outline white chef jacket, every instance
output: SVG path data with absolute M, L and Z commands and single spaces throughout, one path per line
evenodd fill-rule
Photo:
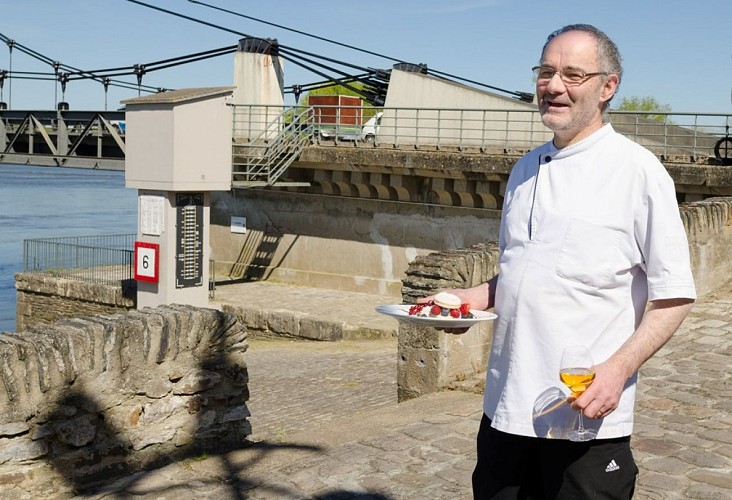
M 673 181 L 655 155 L 616 132 L 608 123 L 583 141 L 559 150 L 550 142 L 528 153 L 516 163 L 506 187 L 500 232 L 500 266 L 495 305 L 496 319 L 485 388 L 484 410 L 493 427 L 515 435 L 564 438 L 564 432 L 576 424 L 577 414 L 551 392 L 570 393 L 558 378 L 563 347 L 574 343 L 588 346 L 596 364 L 607 360 L 634 332 L 640 322 L 648 300 L 695 297 L 686 234 L 681 221 Z M 618 408 L 604 419 L 585 419 L 585 426 L 599 428 L 599 439 L 626 436 L 632 433 L 636 375 L 626 385 Z M 543 415 L 552 399 L 560 403 L 558 408 Z

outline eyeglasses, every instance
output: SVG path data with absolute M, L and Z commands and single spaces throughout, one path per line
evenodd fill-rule
M 607 76 L 608 72 L 599 72 L 587 73 L 579 69 L 569 69 L 557 70 L 548 66 L 534 66 L 532 70 L 537 80 L 537 83 L 546 84 L 552 79 L 555 74 L 559 74 L 560 78 L 565 85 L 571 85 L 576 86 L 580 85 L 592 77 L 600 75 Z

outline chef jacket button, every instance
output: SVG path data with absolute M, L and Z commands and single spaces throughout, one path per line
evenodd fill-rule
M 552 161 L 552 157 L 548 155 L 545 158 L 545 162 L 548 163 Z

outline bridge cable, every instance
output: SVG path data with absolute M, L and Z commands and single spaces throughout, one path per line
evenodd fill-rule
M 186 55 L 148 63 L 144 64 L 148 71 L 154 71 L 160 69 L 164 69 L 175 65 L 171 64 L 157 68 L 151 68 L 151 66 L 161 65 L 178 61 L 178 64 L 184 64 L 231 53 L 236 50 L 236 45 Z M 86 72 L 102 76 L 118 76 L 128 74 L 134 74 L 134 66 L 127 66 L 123 67 L 90 70 Z M 70 74 L 81 74 L 85 72 L 78 72 Z M 127 72 L 123 70 L 131 70 Z
M 334 59 L 310 52 L 299 49 L 293 47 L 278 45 L 279 48 L 292 53 L 297 53 L 304 54 L 310 56 L 319 58 L 323 60 L 338 64 L 347 67 L 364 71 L 368 71 L 368 68 L 361 66 Z
M 442 75 L 446 77 L 455 79 L 477 85 L 494 90 L 513 95 L 517 97 L 521 100 L 530 99 L 526 102 L 532 102 L 534 95 L 530 93 L 518 91 L 511 91 L 504 89 L 479 82 L 436 70 L 428 69 L 429 73 L 433 73 L 436 75 Z
M 363 97 L 367 102 L 378 105 L 382 105 L 385 98 L 383 88 L 376 82 L 372 78 L 376 71 L 367 69 L 365 73 L 358 75 L 353 75 L 308 58 L 291 54 L 288 50 L 278 51 L 278 55 L 284 59 L 324 78 L 328 79 L 330 85 L 322 85 L 318 82 L 318 88 L 331 86 L 335 83 L 348 89 Z M 323 68 L 339 74 L 339 78 L 333 77 L 315 69 L 313 66 Z M 298 94 L 304 90 L 302 85 L 296 85 L 286 89 Z M 349 83 L 358 82 L 364 85 L 363 89 L 351 86 Z
M 145 7 L 175 16 L 227 32 L 236 34 L 244 38 L 252 38 L 256 39 L 259 37 L 253 37 L 244 33 L 205 21 L 191 17 L 181 13 L 155 6 L 139 0 L 126 0 L 129 2 Z M 329 76 L 320 72 L 316 71 L 312 68 L 284 56 L 282 56 L 287 60 L 325 78 L 329 78 Z M 346 84 L 346 88 L 362 95 L 362 91 L 359 90 Z M 334 83 L 340 84 L 345 79 L 333 79 Z M 277 45 L 279 47 L 287 49 L 289 47 Z M 291 50 L 296 50 L 298 49 L 291 48 Z M 340 63 L 346 65 L 349 63 Z
M 76 75 L 67 77 L 67 81 L 76 80 L 91 79 L 100 83 L 126 89 L 139 90 L 139 87 L 125 81 L 112 79 L 104 81 L 111 76 L 135 75 L 135 66 L 115 68 L 106 71 L 128 69 L 130 71 L 103 75 L 98 74 L 94 71 L 81 70 L 54 60 L 36 51 L 14 41 L 0 33 L 0 40 L 12 45 L 22 52 L 29 56 L 53 67 L 54 73 L 8 71 L 6 75 L 16 79 L 37 80 L 58 80 L 59 75 L 58 70 L 63 69 L 67 70 L 69 75 Z M 223 48 L 180 57 L 151 63 L 153 65 L 178 59 L 190 58 L 202 54 L 214 53 L 209 57 L 214 57 L 235 51 L 236 45 Z M 161 92 L 161 87 L 143 85 L 140 87 L 149 92 Z M 44 76 L 53 76 L 53 78 L 38 78 L 15 76 L 22 74 L 32 74 Z M 200 57 L 186 62 L 194 62 L 204 58 Z M 164 69 L 164 67 L 148 69 L 150 71 Z
M 385 55 L 333 40 L 309 33 L 267 21 L 243 14 L 215 6 L 196 0 L 189 0 L 189 2 L 244 18 L 296 33 L 330 43 L 354 50 L 386 59 L 396 62 L 406 62 L 401 60 Z
M 364 79 L 357 76 L 348 74 L 335 68 L 316 61 L 311 59 L 294 55 L 290 51 L 284 50 L 280 50 L 278 54 L 283 56 L 281 57 L 289 56 L 288 60 L 294 59 L 298 59 L 301 61 L 307 62 L 316 66 L 333 71 L 342 75 L 343 76 L 350 76 L 360 80 Z M 357 68 L 370 74 L 367 68 Z M 351 66 L 355 68 L 355 66 Z
M 301 63 L 295 59 L 290 59 L 289 57 L 281 56 L 286 60 L 296 65 L 306 69 L 318 75 L 346 88 L 364 97 L 368 97 L 362 90 L 357 88 L 350 85 L 348 78 L 333 78 L 326 74 L 320 72 L 316 70 Z
M 313 38 L 347 48 L 393 61 L 401 63 L 406 62 L 383 54 L 374 52 L 351 45 L 343 43 L 316 35 L 298 30 L 240 13 L 205 3 L 198 0 L 188 0 L 189 2 L 244 18 Z M 472 80 L 460 77 L 428 68 L 427 72 L 445 76 L 494 90 L 513 95 L 523 100 L 530 96 L 529 103 L 533 98 L 533 94 L 517 91 L 511 91 Z
M 68 65 L 60 63 L 38 52 L 12 40 L 0 32 L 0 40 L 5 41 L 9 46 L 11 45 L 27 55 L 31 57 L 47 64 L 52 67 L 74 72 L 76 74 L 91 73 Z M 130 83 L 121 81 L 111 80 L 118 87 L 130 89 Z M 9 73 L 11 76 L 10 81 L 12 84 L 12 78 L 33 80 L 35 78 L 25 77 L 12 77 L 12 74 L 21 74 L 24 72 L 13 72 L 11 67 Z M 101 77 L 91 74 L 82 78 L 90 79 L 103 83 Z M 156 87 L 148 87 L 152 92 L 156 91 Z M 37 73 L 45 75 L 53 75 L 50 73 Z M 37 78 L 37 80 L 49 80 L 45 78 Z M 81 78 L 74 78 L 77 79 L 83 79 Z
M 284 88 L 285 92 L 290 92 L 294 91 L 293 87 L 298 86 L 301 91 L 306 91 L 332 86 L 332 82 L 328 79 L 323 81 L 307 83 L 307 84 L 292 85 Z M 358 81 L 359 78 L 365 78 L 369 74 L 364 74 L 360 75 L 355 75 L 351 76 L 350 81 Z
M 166 9 L 145 3 L 138 0 L 126 0 L 129 2 L 133 3 L 162 12 L 167 13 L 179 17 L 201 24 L 221 30 L 247 38 L 253 38 L 248 35 L 244 33 L 220 26 L 198 19 L 179 13 Z
M 70 71 L 64 75 L 65 81 L 92 79 L 101 83 L 107 88 L 111 84 L 117 87 L 139 91 L 142 87 L 141 78 L 144 73 L 159 70 L 208 58 L 227 54 L 235 51 L 237 47 L 231 46 L 167 59 L 146 64 L 95 70 L 81 70 L 54 60 L 30 48 L 17 44 L 19 50 L 40 61 L 53 66 L 54 73 L 27 72 L 27 74 L 40 75 L 51 78 L 14 77 L 19 79 L 52 80 L 59 81 L 58 70 L 62 68 Z M 329 79 L 330 84 L 337 82 L 346 82 L 360 81 L 373 86 L 373 82 L 364 79 L 368 74 L 335 79 L 316 71 L 304 64 L 297 64 L 308 70 Z M 137 87 L 128 82 L 111 79 L 112 76 L 136 75 L 138 79 Z M 364 71 L 364 68 L 330 58 L 323 59 Z M 329 67 L 311 60 L 303 58 L 309 62 L 335 71 L 334 68 Z M 159 91 L 162 89 L 149 86 L 144 86 L 147 91 Z M 292 50 L 317 57 L 321 56 L 296 49 Z M 5 35 L 0 34 L 0 39 L 10 40 Z M 286 54 L 282 57 L 293 62 L 291 58 L 286 58 Z M 344 75 L 346 73 L 336 71 Z M 21 73 L 15 71 L 16 75 Z
M 189 2 L 244 18 L 290 31 L 348 48 L 380 57 L 393 61 L 403 63 L 404 61 L 382 54 L 377 53 L 315 35 L 243 14 L 207 4 L 198 0 L 189 0 Z M 529 102 L 533 101 L 533 94 L 520 91 L 512 91 L 460 77 L 428 68 L 427 72 L 436 76 L 441 75 L 456 79 L 496 91 L 502 92 L 516 97 L 521 100 Z M 199 23 L 222 30 L 238 34 L 240 33 L 222 26 L 192 18 L 183 14 L 153 6 L 137 0 L 126 0 L 131 2 Z M 295 51 L 300 50 L 293 47 L 280 46 Z M 315 54 L 308 53 L 319 57 L 323 57 Z M 300 65 L 306 69 L 310 68 Z

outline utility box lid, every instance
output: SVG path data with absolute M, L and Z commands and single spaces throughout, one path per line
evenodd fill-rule
M 121 101 L 126 107 L 126 134 L 125 185 L 129 188 L 175 191 L 227 191 L 231 189 L 232 150 L 232 130 L 231 107 L 228 103 L 235 87 L 208 87 L 184 89 L 159 93 Z

